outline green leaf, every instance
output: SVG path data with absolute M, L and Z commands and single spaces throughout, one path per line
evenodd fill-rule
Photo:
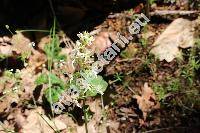
M 36 80 L 35 82 L 37 86 L 38 85 L 48 84 L 49 86 L 45 91 L 45 97 L 49 103 L 53 102 L 57 102 L 59 100 L 59 96 L 63 93 L 65 89 L 65 85 L 63 81 L 54 74 L 50 73 L 49 75 L 45 74 L 41 74 Z
M 84 119 L 87 123 L 90 119 L 91 120 L 92 117 L 94 113 L 90 110 L 89 105 L 84 105 L 83 108 L 84 113 L 85 113 Z
M 51 103 L 51 102 L 54 103 L 60 100 L 59 99 L 59 98 L 64 91 L 64 89 L 60 86 L 52 86 L 51 88 L 47 88 L 45 92 L 45 96 L 48 102 Z
M 92 87 L 92 89 L 88 89 L 87 93 L 86 91 L 86 96 L 96 96 L 98 94 L 102 94 L 102 96 L 105 91 L 108 85 L 108 83 L 106 81 L 105 82 L 101 76 L 97 76 L 97 77 L 92 79 L 88 82 Z
M 92 71 L 90 70 L 85 70 L 85 71 L 74 73 L 74 75 L 76 75 L 72 81 L 68 82 L 69 89 L 70 88 L 74 88 L 78 90 L 79 96 L 80 99 L 88 97 L 92 97 L 97 95 L 98 94 L 104 95 L 103 94 L 105 91 L 108 85 L 109 84 L 105 81 L 104 80 L 101 76 L 99 76 Z
M 64 82 L 54 74 L 50 73 L 49 76 L 49 77 L 51 84 L 57 84 L 63 87 L 64 87 Z
M 52 36 L 51 40 L 52 39 L 50 43 L 46 45 L 45 44 L 44 50 L 48 58 L 48 60 L 62 60 L 66 59 L 66 56 L 64 55 L 60 55 L 60 53 L 62 49 L 60 46 L 60 44 L 59 39 L 57 35 L 52 35 Z
M 57 84 L 63 87 L 64 87 L 64 82 L 54 74 L 50 73 L 48 74 L 50 75 L 45 74 L 41 74 L 36 80 L 35 83 L 38 87 L 38 85 L 47 84 L 50 82 L 52 84 Z
M 37 78 L 35 81 L 35 83 L 37 86 L 48 83 L 48 76 L 46 74 L 42 74 L 38 77 Z

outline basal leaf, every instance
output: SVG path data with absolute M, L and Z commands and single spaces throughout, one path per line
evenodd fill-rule
M 37 78 L 35 82 L 35 83 L 37 86 L 48 83 L 48 76 L 46 74 L 42 74 L 38 77 Z
M 105 91 L 108 85 L 106 81 L 105 82 L 101 76 L 96 76 L 98 77 L 94 77 L 87 82 L 90 84 L 91 88 L 92 89 L 88 89 L 87 93 L 86 91 L 86 96 L 96 96 L 98 94 L 102 94 L 102 96 Z
M 59 99 L 59 98 L 64 91 L 62 87 L 60 86 L 52 86 L 51 88 L 47 88 L 45 92 L 45 96 L 48 102 L 51 103 L 51 102 L 54 103 L 60 100 Z

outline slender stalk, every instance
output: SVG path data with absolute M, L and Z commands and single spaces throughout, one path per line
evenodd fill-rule
M 53 27 L 50 33 L 51 36 L 52 34 L 51 38 L 52 36 L 51 45 L 51 56 L 49 60 L 48 58 L 48 68 L 50 74 L 52 71 L 53 58 L 54 54 L 54 50 L 55 36 L 56 33 L 55 32 L 56 28 L 55 30 L 56 25 L 56 21 L 54 18 L 54 22 Z M 52 97 L 52 85 L 51 80 L 49 74 L 48 75 L 48 80 L 49 84 L 48 82 L 49 88 L 49 95 L 51 102 L 50 100 L 51 111 L 54 118 L 54 114 L 52 104 L 53 104 Z
M 33 29 L 29 29 L 27 30 L 17 30 L 16 32 L 20 33 L 27 32 L 44 32 L 49 33 L 51 31 L 47 30 L 39 30 Z
M 107 118 L 105 107 L 103 97 L 103 95 L 101 95 L 101 104 L 102 108 L 101 112 L 102 110 L 102 116 L 103 118 L 102 122 L 103 128 L 105 125 L 106 129 L 108 128 L 106 124 Z M 105 132 L 108 133 L 108 131 Z
M 14 34 L 10 29 L 9 25 L 5 25 L 6 28 L 13 36 Z
M 104 111 L 105 107 L 104 104 L 103 95 L 101 95 L 101 100 L 102 108 Z
M 87 114 L 86 110 L 87 111 L 85 108 L 85 97 L 83 100 L 83 108 L 84 106 L 83 110 L 84 114 L 85 126 L 86 133 L 88 133 L 87 118 L 86 114 L 87 116 L 86 112 Z

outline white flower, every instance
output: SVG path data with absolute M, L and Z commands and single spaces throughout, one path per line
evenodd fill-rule
M 85 31 L 85 32 L 77 34 L 77 35 L 80 39 L 81 42 L 85 45 L 91 45 L 92 41 L 94 41 L 93 35 L 92 37 L 88 32 Z
M 30 47 L 35 47 L 35 42 L 32 42 L 28 44 Z
M 3 90 L 3 95 L 10 93 L 10 91 L 8 90 L 4 91 Z
M 97 84 L 96 89 L 101 95 L 105 94 L 101 91 L 100 87 L 102 86 L 98 85 Z
M 18 86 L 16 86 L 12 88 L 13 93 L 14 92 L 17 92 L 18 90 Z
M 13 69 L 8 70 L 11 72 L 13 72 Z
M 44 64 L 42 64 L 42 67 L 45 68 L 47 66 Z
M 21 71 L 18 69 L 16 69 L 16 73 L 20 73 Z
M 24 65 L 26 68 L 28 65 L 28 63 L 25 62 Z

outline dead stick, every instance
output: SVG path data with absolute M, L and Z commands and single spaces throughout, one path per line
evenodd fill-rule
M 196 14 L 200 14 L 200 11 L 185 11 L 181 10 L 183 11 L 177 10 L 165 10 L 159 11 L 161 10 L 157 10 L 155 11 L 150 13 L 151 16 L 157 16 L 172 15 L 187 15 Z

